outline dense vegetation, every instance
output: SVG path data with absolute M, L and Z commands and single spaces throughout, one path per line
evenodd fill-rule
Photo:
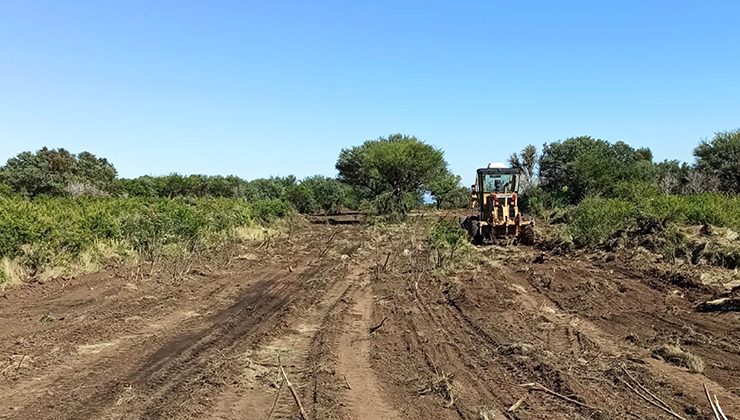
M 651 233 L 656 230 L 661 230 L 672 225 L 710 225 L 740 230 L 740 197 L 709 192 L 682 196 L 657 193 L 653 195 L 635 197 L 635 199 L 603 198 L 587 198 L 574 208 L 570 228 L 577 243 L 582 245 L 603 244 L 620 231 L 627 231 Z
M 52 268 L 88 265 L 110 259 L 130 258 L 152 260 L 162 256 L 214 249 L 241 236 L 255 226 L 269 224 L 296 211 L 303 213 L 336 213 L 346 209 L 362 209 L 384 214 L 403 214 L 422 203 L 424 194 L 433 193 L 439 206 L 460 205 L 460 178 L 449 173 L 441 151 L 414 138 L 398 134 L 366 142 L 362 146 L 342 151 L 338 160 L 339 177 L 311 176 L 299 181 L 294 175 L 248 180 L 233 176 L 182 175 L 144 176 L 132 179 L 118 178 L 116 169 L 109 161 L 87 152 L 74 154 L 64 149 L 42 149 L 36 152 L 24 152 L 10 159 L 0 169 L 0 282 L 7 281 L 12 271 L 17 277 L 32 276 Z
M 55 266 L 70 266 L 103 258 L 133 256 L 147 260 L 174 253 L 187 253 L 216 248 L 240 236 L 247 229 L 295 213 L 336 213 L 348 208 L 403 218 L 408 211 L 423 204 L 425 196 L 433 198 L 438 208 L 466 207 L 470 194 L 458 175 L 450 173 L 442 151 L 411 136 L 395 134 L 341 150 L 337 162 L 338 177 L 313 176 L 300 180 L 293 176 L 246 180 L 233 176 L 178 175 L 144 176 L 132 179 L 120 179 L 113 164 L 88 152 L 74 154 L 64 149 L 42 149 L 36 152 L 24 152 L 8 160 L 0 169 L 0 283 L 7 279 L 9 271 L 21 271 L 26 277 Z M 696 162 L 692 165 L 675 161 L 653 162 L 651 150 L 632 147 L 623 142 L 612 143 L 584 135 L 544 145 L 541 154 L 531 145 L 509 158 L 510 164 L 522 170 L 524 191 L 519 202 L 530 213 L 565 227 L 561 231 L 576 246 L 605 246 L 616 237 L 626 233 L 654 233 L 685 225 L 708 225 L 740 229 L 740 167 L 740 130 L 718 133 L 710 140 L 701 142 L 694 151 Z M 454 226 L 439 225 L 430 237 L 436 248 L 457 255 L 459 232 Z M 446 258 L 441 250 L 438 257 L 440 266 Z
M 624 232 L 635 234 L 667 231 L 672 227 L 691 225 L 710 225 L 740 230 L 740 196 L 735 195 L 740 189 L 740 130 L 716 134 L 712 140 L 702 142 L 694 151 L 697 162 L 693 165 L 672 161 L 654 163 L 649 149 L 636 149 L 622 142 L 611 143 L 585 136 L 544 145 L 541 156 L 532 157 L 532 146 L 510 159 L 512 165 L 521 167 L 525 173 L 534 166 L 538 167 L 539 175 L 526 191 L 522 201 L 527 210 L 540 216 L 548 216 L 554 222 L 566 222 L 568 232 L 576 246 L 600 246 Z
M 0 197 L 0 258 L 4 259 L 4 271 L 13 264 L 28 275 L 34 275 L 47 269 L 104 263 L 111 260 L 144 258 L 150 260 L 163 256 L 205 251 L 223 245 L 245 233 L 242 229 L 286 215 L 291 210 L 281 201 L 267 200 L 249 204 L 241 200 L 184 198 L 173 199 L 151 198 L 63 198 L 41 197 L 31 201 L 21 197 Z M 0 274 L 0 280 L 7 280 L 8 272 Z

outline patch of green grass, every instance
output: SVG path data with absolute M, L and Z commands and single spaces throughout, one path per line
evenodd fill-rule
M 573 237 L 575 243 L 580 246 L 593 245 L 600 245 L 606 242 L 617 231 L 630 229 L 636 226 L 636 208 L 634 204 L 623 200 L 615 199 L 587 198 L 580 203 L 573 213 L 573 219 L 569 226 L 569 230 Z
M 646 192 L 621 198 L 586 198 L 572 212 L 572 219 L 569 225 L 569 230 L 578 246 L 602 245 L 611 237 L 620 231 L 661 230 L 672 225 L 679 226 L 710 225 L 735 229 L 740 229 L 740 196 L 715 193 L 706 193 L 686 196 L 682 195 L 650 194 Z
M 0 270 L 0 283 L 7 283 L 16 278 L 19 271 L 32 276 L 54 267 L 56 271 L 76 267 L 85 272 L 93 270 L 111 260 L 127 260 L 133 254 L 144 259 L 153 259 L 160 255 L 164 256 L 213 249 L 232 240 L 238 240 L 242 229 L 289 215 L 292 211 L 292 205 L 279 200 L 265 200 L 251 204 L 239 199 L 211 198 L 53 198 L 43 197 L 32 200 L 20 197 L 0 197 L 0 257 L 20 265 L 22 269 L 6 267 Z

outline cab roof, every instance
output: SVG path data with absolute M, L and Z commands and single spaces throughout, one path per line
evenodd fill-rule
M 519 174 L 522 172 L 516 168 L 481 168 L 476 171 L 480 175 L 489 175 L 510 174 Z

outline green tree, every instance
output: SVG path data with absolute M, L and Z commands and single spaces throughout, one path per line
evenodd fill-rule
M 124 196 L 137 197 L 158 197 L 159 192 L 156 187 L 156 181 L 154 177 L 148 175 L 130 179 L 120 179 L 116 181 L 116 189 L 118 193 Z
M 299 213 L 306 214 L 315 213 L 319 211 L 319 207 L 315 200 L 313 192 L 305 185 L 301 183 L 290 187 L 286 192 L 285 199 L 292 204 Z
M 455 201 L 455 194 L 459 195 L 459 191 L 461 187 L 461 177 L 445 171 L 444 173 L 435 177 L 429 186 L 431 195 L 435 200 L 437 209 L 441 209 L 445 205 L 451 202 Z
M 4 182 L 0 181 L 0 197 L 4 196 L 8 196 L 12 195 L 13 191 L 13 189 L 11 186 Z
M 117 193 L 127 196 L 152 197 L 219 197 L 236 198 L 253 197 L 257 196 L 256 189 L 251 186 L 249 182 L 235 176 L 220 176 L 194 175 L 184 176 L 177 174 L 156 177 L 144 176 L 132 179 L 119 179 L 116 183 Z
M 105 158 L 99 158 L 89 152 L 83 151 L 77 155 L 77 159 L 73 169 L 72 178 L 76 181 L 93 186 L 99 190 L 110 192 L 115 180 L 117 176 L 117 172 L 114 166 Z
M 666 194 L 681 194 L 684 190 L 689 178 L 692 169 L 688 164 L 680 162 L 677 160 L 665 160 L 655 164 L 655 179 L 660 190 Z
M 722 132 L 716 133 L 713 139 L 709 141 L 702 141 L 700 145 L 695 148 L 694 153 L 696 160 L 696 167 L 699 171 L 709 175 L 715 176 L 719 182 L 718 188 L 722 191 L 740 193 L 740 129 L 732 131 Z
M 430 185 L 438 175 L 446 170 L 446 163 L 442 151 L 411 136 L 396 134 L 384 138 L 366 141 L 363 145 L 341 150 L 336 166 L 339 173 L 339 180 L 355 188 L 364 198 L 376 200 L 381 204 L 378 209 L 382 213 L 399 213 L 403 215 L 408 211 L 411 204 L 425 191 L 429 191 Z
M 246 197 L 251 201 L 263 200 L 270 199 L 284 199 L 288 189 L 297 184 L 297 180 L 295 176 L 291 175 L 286 177 L 275 177 L 256 179 L 249 182 L 249 195 Z
M 622 142 L 611 143 L 587 136 L 581 136 L 545 145 L 539 163 L 540 182 L 543 190 L 556 200 L 574 205 L 587 196 L 612 196 L 615 186 L 622 182 L 643 182 L 653 180 L 654 167 L 652 161 L 652 155 L 649 149 L 635 149 Z
M 97 194 L 111 192 L 117 174 L 115 168 L 105 159 L 99 158 L 88 152 L 83 152 L 78 155 L 74 155 L 65 149 L 50 149 L 45 147 L 35 152 L 23 152 L 8 160 L 5 166 L 0 169 L 0 181 L 10 186 L 14 192 L 31 197 L 42 195 L 51 195 L 56 196 L 72 194 Z
M 445 208 L 455 209 L 468 208 L 471 204 L 471 190 L 468 188 L 463 186 L 459 186 L 456 188 L 447 195 L 447 199 L 442 207 Z
M 536 174 L 539 158 L 537 148 L 533 145 L 528 145 L 519 153 L 513 153 L 508 160 L 511 167 L 520 169 L 522 173 L 522 186 L 525 190 L 537 184 Z
M 319 175 L 306 178 L 301 182 L 300 186 L 305 188 L 310 192 L 312 199 L 320 211 L 326 213 L 335 214 L 339 212 L 342 207 L 346 207 L 347 201 L 349 194 L 348 187 L 335 178 L 331 178 Z

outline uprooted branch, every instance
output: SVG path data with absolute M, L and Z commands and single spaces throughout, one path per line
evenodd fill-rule
M 670 411 L 673 411 L 671 407 L 641 384 L 626 368 L 624 365 L 619 366 L 625 374 L 643 391 L 666 409 Z
M 595 411 L 601 411 L 594 407 L 569 397 L 556 392 L 547 388 L 541 384 L 537 383 L 528 383 L 519 385 L 526 388 L 530 391 L 539 391 L 544 392 L 548 394 L 569 402 L 579 406 L 585 408 Z
M 678 414 L 669 407 L 665 406 L 665 403 L 661 401 L 660 403 L 641 392 L 622 378 L 618 376 L 616 378 L 628 387 L 632 391 L 637 395 L 650 404 L 656 407 L 670 415 L 675 418 L 681 420 L 687 420 Z M 645 388 L 636 381 L 635 381 L 640 388 Z
M 715 420 L 727 420 L 727 418 L 719 404 L 719 402 L 716 395 L 714 395 L 714 400 L 710 395 L 709 390 L 706 384 L 703 384 L 704 390 L 705 390 L 705 394 L 712 410 Z
M 283 377 L 285 385 L 288 387 L 299 410 L 302 420 L 308 420 L 308 417 L 301 402 L 295 389 L 289 380 L 280 360 L 279 358 L 279 369 Z
M 371 335 L 380 329 L 384 324 L 387 318 L 387 316 L 384 316 L 380 323 L 374 326 L 369 329 L 369 334 L 371 334 Z

